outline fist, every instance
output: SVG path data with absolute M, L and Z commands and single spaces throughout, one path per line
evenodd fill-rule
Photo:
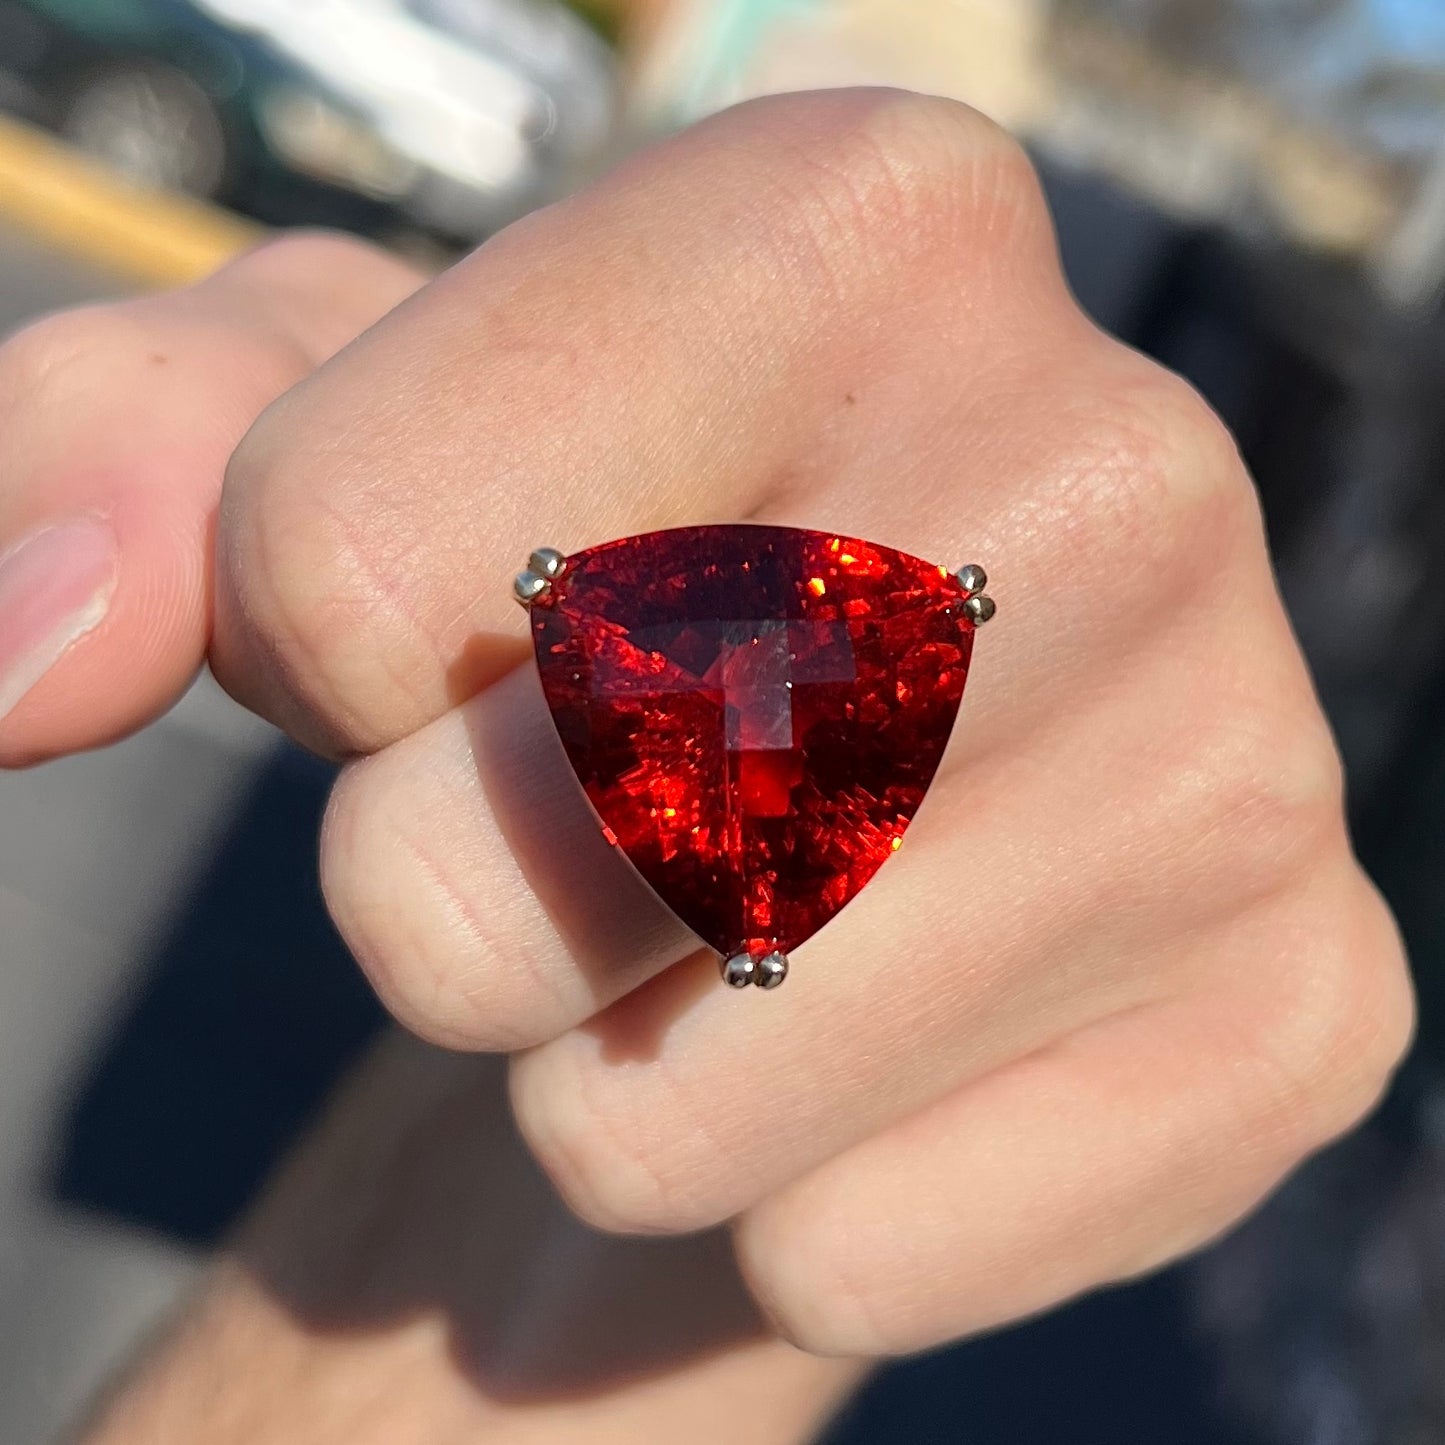
M 1097 331 L 1068 295 L 1035 176 L 1011 139 L 962 106 L 889 92 L 838 92 L 742 106 L 636 158 L 594 189 L 521 222 L 426 287 L 364 249 L 315 238 L 277 244 L 187 295 L 44 324 L 0 355 L 0 402 L 16 412 L 34 487 L 0 502 L 0 536 L 23 538 L 57 510 L 117 519 L 108 606 L 0 722 L 0 756 L 19 762 L 122 732 L 161 706 L 205 649 L 232 693 L 312 747 L 346 758 L 321 844 L 325 893 L 342 932 L 388 1006 L 414 1031 L 454 1048 L 511 1051 L 513 1108 L 531 1150 L 580 1216 L 610 1231 L 682 1233 L 728 1222 L 753 1295 L 781 1332 L 812 1351 L 872 1355 L 924 1348 L 1154 1267 L 1216 1236 L 1307 1154 L 1356 1122 L 1378 1096 L 1411 1033 L 1411 993 L 1393 922 L 1350 854 L 1335 751 L 1277 597 L 1253 490 L 1226 432 L 1187 385 Z M 980 636 L 957 733 L 902 852 L 836 920 L 798 951 L 785 989 L 732 993 L 706 955 L 605 842 L 560 754 L 508 584 L 535 544 L 570 550 L 668 525 L 747 519 L 837 530 L 944 562 L 985 561 L 1000 614 Z M 104 357 L 87 386 L 128 386 L 125 454 L 60 424 L 75 403 L 75 352 Z M 135 381 L 140 355 L 195 353 L 183 423 Z M 187 583 L 159 631 L 144 618 L 161 564 Z M 184 498 L 166 509 L 140 503 L 142 462 Z M 100 709 L 76 706 L 111 669 L 117 680 Z

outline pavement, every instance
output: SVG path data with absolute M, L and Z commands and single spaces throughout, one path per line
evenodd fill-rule
M 135 1214 L 127 1220 L 90 1192 L 56 1188 L 75 1115 L 97 1059 L 105 1054 L 144 980 L 156 944 L 187 906 L 193 884 L 258 777 L 275 757 L 276 738 L 208 683 L 201 683 L 160 725 L 113 749 L 16 775 L 0 775 L 0 1443 L 43 1445 L 58 1438 L 96 1388 L 186 1289 L 197 1266 L 197 1249 Z M 34 241 L 0 230 L 0 332 L 45 309 L 113 295 L 121 283 Z

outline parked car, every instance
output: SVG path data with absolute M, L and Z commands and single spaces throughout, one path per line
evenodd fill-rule
M 551 0 L 0 0 L 0 102 L 145 183 L 215 199 L 275 222 L 331 222 L 369 230 L 396 216 L 452 239 L 469 241 L 499 224 L 559 183 L 564 173 L 601 147 L 610 129 L 614 97 L 610 51 L 582 20 Z

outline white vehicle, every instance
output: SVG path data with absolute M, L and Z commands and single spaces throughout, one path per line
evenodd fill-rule
M 393 202 L 420 224 L 462 238 L 474 237 L 506 220 L 601 148 L 611 128 L 615 99 L 610 52 L 577 16 L 557 5 L 529 0 L 193 0 L 199 9 L 231 28 L 264 40 L 278 56 L 315 79 L 317 85 L 274 94 L 260 114 L 270 145 L 295 166 Z
M 52 130 L 140 183 L 231 203 L 266 220 L 381 227 L 394 214 L 459 241 L 471 241 L 560 187 L 605 145 L 616 103 L 611 52 L 578 16 L 554 0 L 0 0 L 0 105 Z

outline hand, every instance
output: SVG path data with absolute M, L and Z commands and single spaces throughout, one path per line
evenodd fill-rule
M 232 457 L 220 517 L 212 664 L 233 693 L 313 746 L 352 756 L 328 817 L 322 863 L 334 916 L 388 1004 L 418 1033 L 456 1048 L 512 1050 L 515 1113 L 540 1162 L 583 1218 L 613 1230 L 675 1232 L 731 1221 L 752 1291 L 781 1331 L 813 1351 L 871 1355 L 921 1348 L 1157 1265 L 1217 1234 L 1302 1158 L 1368 1109 L 1408 1040 L 1412 1004 L 1395 929 L 1347 846 L 1336 757 L 1275 593 L 1253 491 L 1222 428 L 1184 384 L 1097 332 L 1067 296 L 1036 182 L 1016 145 L 963 107 L 878 91 L 771 100 L 728 113 L 632 162 L 596 189 L 528 219 L 417 294 L 268 408 Z M 706 959 L 597 838 L 550 735 L 506 582 L 534 543 L 572 548 L 667 524 L 743 517 L 838 528 L 940 559 L 985 561 L 1001 613 L 981 639 L 957 737 L 902 855 L 796 960 L 787 988 L 765 998 L 722 991 Z M 0 726 L 0 746 L 15 760 L 106 734 L 78 713 L 161 562 L 158 523 L 148 553 L 124 551 L 109 620 L 76 643 Z M 183 649 L 126 658 L 141 718 L 194 660 L 199 623 Z M 44 331 L 20 354 L 41 398 L 74 381 L 46 361 Z M 168 566 L 200 573 L 200 522 L 171 539 Z

